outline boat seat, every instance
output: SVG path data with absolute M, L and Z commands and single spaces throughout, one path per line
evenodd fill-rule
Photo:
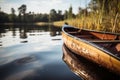
M 78 35 L 75 37 L 94 37 L 91 35 Z
M 75 34 L 79 32 L 77 32 L 67 32 L 70 34 Z
M 89 40 L 89 42 L 98 43 L 120 43 L 120 40 Z
M 75 37 L 87 39 L 91 39 L 95 36 L 89 35 L 78 35 Z

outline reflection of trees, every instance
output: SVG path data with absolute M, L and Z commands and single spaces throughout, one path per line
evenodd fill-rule
M 50 26 L 45 25 L 47 26 L 32 26 L 34 25 L 30 26 L 17 26 L 13 25 L 11 26 L 1 26 L 0 29 L 0 33 L 4 33 L 6 33 L 6 29 L 10 31 L 12 31 L 12 35 L 13 37 L 17 36 L 18 32 L 17 34 L 16 30 L 19 30 L 19 37 L 22 39 L 26 39 L 28 37 L 27 33 L 33 33 L 38 32 L 36 33 L 45 32 L 50 32 L 50 36 L 62 35 L 61 34 L 61 28 L 60 27 Z M 3 36 L 0 34 L 1 38 Z
M 22 39 L 26 39 L 27 37 L 27 35 L 25 31 L 24 31 L 20 33 L 20 38 Z
M 15 26 L 10 26 L 10 30 L 12 31 L 12 35 L 13 37 L 17 35 L 16 34 Z
M 49 26 L 50 35 L 52 36 L 61 35 L 61 28 L 53 26 L 52 24 L 51 26 Z
M 56 31 L 53 31 L 51 32 L 50 33 L 51 36 L 56 36 Z
M 0 38 L 2 38 L 2 34 L 0 32 Z
M 21 26 L 19 30 L 20 34 L 20 38 L 22 39 L 26 39 L 27 37 L 27 28 L 22 26 L 22 28 Z
M 0 26 L 0 33 L 5 33 L 5 26 Z

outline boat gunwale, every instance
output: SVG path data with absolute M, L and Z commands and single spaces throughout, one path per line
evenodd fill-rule
M 111 56 L 120 61 L 120 58 L 117 56 L 116 56 L 109 51 L 99 46 L 94 43 L 84 39 L 79 38 L 68 33 L 63 29 L 67 27 L 69 28 L 73 28 L 78 29 L 78 28 L 67 25 L 63 25 L 62 29 L 62 33 L 63 32 L 67 35 L 75 39 L 83 42 L 84 43 L 89 44 L 89 45 L 94 47 L 106 53 L 110 56 Z M 108 34 L 112 34 L 112 33 L 106 33 Z M 91 30 L 86 30 L 89 31 L 93 31 Z M 97 32 L 99 31 L 95 31 L 93 32 Z M 113 34 L 113 35 L 117 35 L 115 34 Z M 82 30 L 84 30 L 83 28 Z M 101 33 L 102 33 L 102 32 L 101 31 Z M 104 34 L 104 33 L 103 32 L 103 34 Z
M 93 32 L 104 34 L 116 35 L 120 36 L 120 33 L 117 33 L 105 32 L 94 30 L 84 29 L 80 29 L 82 30 Z M 71 28 L 79 29 L 79 28 L 73 26 L 67 25 L 63 25 L 63 26 Z

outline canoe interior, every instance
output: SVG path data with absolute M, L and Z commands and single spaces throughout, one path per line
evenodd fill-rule
M 71 27 L 67 27 L 63 29 L 65 30 L 64 31 L 69 34 L 76 37 L 90 42 L 95 44 L 104 49 L 107 50 L 112 53 L 116 56 L 120 58 L 120 34 L 105 33 L 101 32 L 92 31 L 84 30 L 80 29 L 82 30 L 75 28 Z

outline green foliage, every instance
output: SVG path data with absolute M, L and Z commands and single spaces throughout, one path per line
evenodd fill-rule
M 117 29 L 120 25 L 119 21 L 120 23 L 120 1 L 118 0 L 91 0 L 90 4 L 91 4 L 94 6 L 89 8 L 92 10 L 94 11 L 92 12 L 95 12 L 94 7 L 96 9 L 97 13 L 94 14 L 98 16 L 98 20 L 97 24 L 99 25 L 98 27 L 98 29 L 100 25 L 101 26 L 105 27 L 102 29 L 107 30 L 109 30 L 106 28 L 110 27 L 108 28 L 113 32 L 115 32 L 116 30 L 114 29 Z M 94 5 L 93 3 L 94 1 Z M 117 31 L 118 32 L 118 29 Z
M 72 19 L 73 17 L 72 6 L 70 6 L 68 13 L 68 19 Z
M 24 4 L 22 5 L 18 8 L 19 14 L 23 14 L 23 16 L 26 12 L 27 6 Z
M 68 11 L 66 9 L 64 15 L 64 20 L 68 19 Z
M 15 9 L 13 8 L 11 8 L 11 14 L 9 16 L 9 21 L 12 22 L 16 22 L 16 20 Z
M 57 13 L 55 9 L 51 9 L 50 11 L 49 18 L 49 22 L 57 21 L 62 20 L 63 20 L 63 17 L 61 9 L 60 11 L 59 9 Z
M 112 13 L 115 17 L 116 13 L 120 13 L 120 1 L 118 0 L 91 0 L 90 4 L 89 2 L 89 6 L 92 10 L 96 11 L 95 10 L 101 11 L 103 8 L 104 14 L 105 15 L 109 15 L 107 14 L 112 15 Z
M 25 4 L 21 5 L 18 9 L 19 13 L 19 21 L 21 22 L 23 22 L 21 21 L 26 22 L 26 12 L 27 6 Z M 21 16 L 22 14 L 23 16 L 24 17 Z
M 0 23 L 9 22 L 9 15 L 3 12 L 0 12 Z
M 49 22 L 51 22 L 56 21 L 57 15 L 57 13 L 55 9 L 51 9 L 50 11 L 49 18 Z

